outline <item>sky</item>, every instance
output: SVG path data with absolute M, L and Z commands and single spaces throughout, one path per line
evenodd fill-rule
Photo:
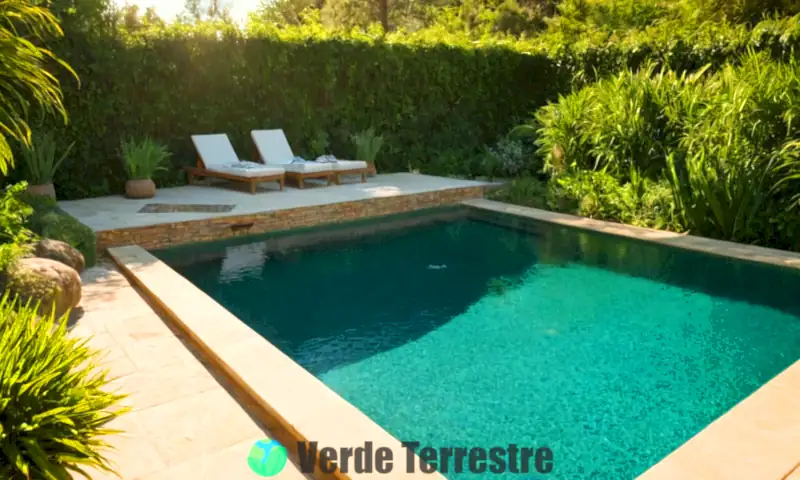
M 165 20 L 169 21 L 174 19 L 177 15 L 183 11 L 185 0 L 114 0 L 118 5 L 135 4 L 139 6 L 142 12 L 149 7 L 154 7 L 158 15 Z M 242 20 L 246 19 L 249 12 L 255 10 L 261 2 L 258 0 L 225 0 L 223 4 L 231 6 L 231 14 L 235 20 Z

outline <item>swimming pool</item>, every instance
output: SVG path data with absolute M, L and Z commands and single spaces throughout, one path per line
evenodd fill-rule
M 399 439 L 442 447 L 549 446 L 555 454 L 555 470 L 545 478 L 632 478 L 654 464 L 800 356 L 800 312 L 792 294 L 800 285 L 796 272 L 539 223 L 528 223 L 524 232 L 492 224 L 496 217 L 473 218 L 449 213 L 422 221 L 397 220 L 173 249 L 156 254 Z M 487 478 L 481 475 L 446 473 L 449 478 Z

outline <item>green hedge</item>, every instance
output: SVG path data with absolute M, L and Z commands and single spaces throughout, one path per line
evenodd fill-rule
M 185 182 L 179 167 L 196 161 L 189 135 L 197 133 L 228 133 L 241 157 L 251 158 L 250 129 L 283 128 L 297 154 L 315 155 L 315 139 L 327 134 L 331 152 L 346 158 L 355 152 L 349 136 L 372 125 L 386 140 L 378 161 L 382 172 L 418 169 L 424 172 L 477 175 L 475 155 L 541 106 L 579 84 L 624 67 L 637 67 L 648 58 L 681 70 L 691 70 L 708 63 L 719 65 L 750 49 L 768 50 L 775 56 L 792 55 L 800 30 L 797 18 L 761 22 L 756 28 L 707 22 L 699 25 L 662 24 L 621 35 L 584 35 L 578 44 L 548 34 L 528 40 L 495 37 L 477 40 L 453 32 L 430 31 L 392 34 L 384 38 L 370 33 L 333 33 L 314 26 L 278 28 L 251 24 L 246 32 L 227 26 L 218 34 L 213 25 L 177 26 L 135 34 L 68 32 L 64 40 L 52 48 L 76 69 L 81 79 L 80 87 L 65 75 L 63 85 L 70 124 L 60 128 L 64 142 L 76 141 L 75 151 L 54 178 L 60 198 L 71 199 L 123 192 L 124 175 L 118 152 L 122 138 L 150 136 L 165 143 L 174 154 L 172 168 L 155 179 L 161 187 Z
M 372 126 L 386 139 L 377 164 L 382 171 L 426 170 L 445 153 L 463 158 L 492 142 L 568 85 L 566 77 L 560 83 L 556 67 L 543 55 L 524 55 L 505 48 L 482 48 L 375 41 L 369 38 L 319 38 L 305 34 L 284 38 L 274 32 L 246 38 L 241 32 L 229 32 L 220 40 L 213 34 L 182 31 L 163 31 L 127 39 L 77 36 L 58 52 L 77 70 L 83 83 L 79 89 L 71 82 L 63 83 L 70 120 L 65 136 L 76 142 L 75 152 L 56 175 L 55 182 L 60 198 L 70 199 L 122 192 L 124 176 L 118 153 L 121 138 L 150 136 L 165 143 L 174 154 L 173 167 L 155 180 L 161 186 L 184 182 L 179 166 L 193 163 L 196 158 L 190 140 L 190 134 L 227 133 L 241 157 L 251 158 L 250 129 L 283 128 L 296 153 L 310 155 L 312 143 L 322 134 L 327 135 L 331 152 L 344 158 L 355 154 L 350 135 Z

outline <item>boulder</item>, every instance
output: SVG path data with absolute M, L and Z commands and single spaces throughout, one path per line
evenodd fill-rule
M 76 270 L 60 262 L 46 258 L 25 258 L 17 261 L 8 271 L 5 288 L 12 295 L 18 295 L 23 303 L 29 301 L 33 304 L 39 302 L 41 314 L 49 314 L 54 307 L 56 316 L 60 316 L 77 306 L 81 298 L 81 279 Z
M 83 255 L 76 249 L 67 243 L 62 241 L 50 239 L 43 239 L 35 245 L 35 254 L 37 257 L 51 259 L 62 263 L 76 270 L 79 274 L 84 270 L 85 262 Z

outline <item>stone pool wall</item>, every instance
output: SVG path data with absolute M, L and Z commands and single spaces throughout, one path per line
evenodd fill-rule
M 97 249 L 102 254 L 110 247 L 137 244 L 146 249 L 154 249 L 189 243 L 203 242 L 256 234 L 370 218 L 459 203 L 464 200 L 483 198 L 486 186 L 474 186 L 397 196 L 372 198 L 364 200 L 336 203 L 257 213 L 239 216 L 226 216 L 216 218 L 101 231 L 97 232 Z

